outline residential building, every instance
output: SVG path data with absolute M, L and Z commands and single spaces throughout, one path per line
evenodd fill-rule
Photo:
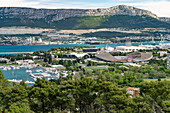
M 140 88 L 130 87 L 125 89 L 128 91 L 126 92 L 130 94 L 130 97 L 133 97 L 140 94 Z
M 167 51 L 160 51 L 157 53 L 160 53 L 160 56 L 164 56 L 164 54 L 167 54 Z

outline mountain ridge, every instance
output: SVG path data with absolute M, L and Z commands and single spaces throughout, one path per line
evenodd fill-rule
M 0 7 L 0 27 L 22 26 L 33 27 L 47 28 L 60 29 L 88 29 L 107 28 L 116 28 L 120 27 L 131 28 L 166 28 L 170 29 L 170 24 L 165 22 L 161 22 L 159 17 L 155 14 L 150 11 L 137 8 L 131 6 L 123 5 L 120 5 L 108 8 L 88 9 L 37 9 L 33 8 L 17 7 Z M 163 21 L 167 19 L 161 19 Z
M 108 8 L 89 9 L 37 9 L 33 8 L 19 7 L 0 7 L 0 17 L 4 16 L 11 17 L 26 16 L 27 18 L 36 19 L 46 18 L 50 15 L 52 15 L 53 16 L 52 21 L 56 21 L 67 18 L 71 17 L 80 16 L 96 16 L 113 15 L 125 15 L 134 16 L 139 15 L 139 16 L 143 15 L 147 15 L 158 19 L 157 15 L 152 13 L 152 12 L 145 10 L 137 8 L 131 6 L 123 5 L 119 5 L 117 6 L 116 6 Z

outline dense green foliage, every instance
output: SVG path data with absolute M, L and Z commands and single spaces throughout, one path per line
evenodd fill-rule
M 162 79 L 168 79 L 170 76 L 170 70 L 166 69 L 166 60 L 160 60 L 165 57 L 166 56 L 161 57 L 157 50 L 148 50 L 149 52 L 153 52 L 154 56 L 161 59 L 159 60 L 153 59 L 147 64 L 139 63 L 142 66 L 136 67 L 128 66 L 121 63 L 112 62 L 110 63 L 104 63 L 89 61 L 85 62 L 85 59 L 89 58 L 93 58 L 96 56 L 92 53 L 85 57 L 81 58 L 77 58 L 73 60 L 52 60 L 52 55 L 56 58 L 62 58 L 64 54 L 71 52 L 81 52 L 83 47 L 66 47 L 62 48 L 53 48 L 48 51 L 37 51 L 32 54 L 42 59 L 38 61 L 46 64 L 42 66 L 48 66 L 51 64 L 56 65 L 60 64 L 65 66 L 66 70 L 71 71 L 67 77 L 61 77 L 57 80 L 53 79 L 49 81 L 46 81 L 45 78 L 36 80 L 34 85 L 28 87 L 23 80 L 20 84 L 15 84 L 11 85 L 4 77 L 0 70 L 0 112 L 3 111 L 10 113 L 64 113 L 68 112 L 75 113 L 166 113 L 170 112 L 170 81 Z M 7 58 L 13 60 L 13 61 L 21 59 L 29 59 L 32 57 L 28 54 L 26 55 L 1 55 L 1 57 Z M 140 87 L 140 95 L 130 98 L 130 95 L 126 91 L 127 87 Z M 126 55 L 129 53 L 114 53 L 111 55 L 118 56 Z M 156 81 L 147 82 L 144 80 L 149 78 L 149 79 L 153 79 Z
M 111 38 L 113 38 L 120 37 L 118 38 L 131 37 L 146 37 L 148 36 L 159 37 L 161 33 L 162 34 L 166 35 L 170 33 L 166 32 L 151 32 L 135 33 L 125 33 L 121 32 L 109 31 L 98 31 L 100 32 L 86 33 L 85 33 L 80 36 L 89 37 L 93 37 L 104 38 L 108 38 L 106 39 Z M 147 40 L 148 41 L 152 41 L 152 39 L 134 39 L 136 38 L 130 40 L 133 42 L 135 42 L 139 41 L 137 42 L 142 41 L 140 42 L 145 41 Z M 127 42 L 126 41 L 125 38 L 124 40 L 119 40 L 123 43 Z M 118 40 L 116 39 L 112 42 L 117 42 Z M 155 41 L 160 41 L 160 39 L 155 39 Z M 112 40 L 114 39 L 110 39 Z
M 122 37 L 137 36 L 150 36 L 150 34 L 146 34 L 138 33 L 137 34 L 133 33 L 126 33 L 116 32 L 106 31 L 102 31 L 100 32 L 88 33 L 82 34 L 82 36 L 87 37 L 94 37 L 105 38 L 109 38 Z
M 98 75 L 96 79 L 92 79 L 91 77 L 86 77 L 86 76 L 75 79 L 69 78 L 61 78 L 57 80 L 46 81 L 45 79 L 38 79 L 33 86 L 27 87 L 23 80 L 20 84 L 16 84 L 10 85 L 4 78 L 1 71 L 0 76 L 0 111 L 5 111 L 9 113 L 60 113 L 60 112 L 64 113 L 68 112 L 77 113 L 133 113 L 163 113 L 170 112 L 170 81 L 142 82 L 135 86 L 140 87 L 141 91 L 140 95 L 130 99 L 129 95 L 124 88 L 119 88 L 117 84 L 108 76 L 104 76 Z
M 52 16 L 47 17 L 49 18 L 43 19 L 30 19 L 22 17 L 23 18 L 1 18 L 0 21 L 0 27 L 15 26 L 20 26 L 37 27 L 46 28 L 65 29 L 89 29 L 94 28 L 92 29 L 105 28 L 119 28 L 117 27 L 129 28 L 133 29 L 134 28 L 168 28 L 168 29 L 170 28 L 170 24 L 163 22 L 160 21 L 154 18 L 145 16 L 130 16 L 120 15 L 117 15 L 113 16 L 90 16 L 76 17 L 72 17 L 57 21 L 51 22 L 50 21 L 52 17 Z
M 92 17 L 88 16 L 84 17 L 76 17 L 68 18 L 64 20 L 61 20 L 55 23 L 57 28 L 62 29 L 84 29 L 95 28 L 93 29 L 102 28 L 116 28 L 120 27 L 129 28 L 157 28 L 161 27 L 166 28 L 170 28 L 169 25 L 170 24 L 165 23 L 151 17 L 142 16 L 144 17 L 138 16 L 129 16 L 121 15 L 117 15 L 115 16 L 98 16 Z

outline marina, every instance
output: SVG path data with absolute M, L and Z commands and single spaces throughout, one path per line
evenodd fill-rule
M 1 69 L 6 79 L 11 80 L 9 81 L 18 83 L 22 80 L 27 81 L 26 84 L 31 84 L 37 80 L 37 78 L 43 78 L 43 77 L 47 80 L 53 79 L 57 79 L 61 77 L 67 77 L 67 75 L 72 73 L 73 72 L 66 71 L 62 71 L 57 69 L 57 67 L 48 67 L 44 68 L 40 67 L 36 64 L 28 64 L 23 62 L 22 65 L 12 65 L 0 66 L 0 71 Z M 31 46 L 33 45 L 27 46 L 22 46 L 4 45 L 0 45 L 0 53 L 4 53 L 4 51 L 6 51 L 5 53 L 10 53 L 11 51 L 15 51 L 16 52 L 12 52 L 16 54 L 17 52 L 20 53 L 27 53 L 26 51 L 31 51 L 29 52 L 28 53 L 32 53 L 32 52 L 40 50 L 44 50 L 44 51 L 48 50 L 52 48 L 64 47 L 81 46 L 91 46 L 93 45 L 89 45 L 79 44 L 81 45 L 75 44 L 66 44 L 64 45 L 37 45 Z M 94 45 L 92 46 L 99 47 L 112 47 L 123 46 L 126 44 L 124 43 L 118 43 L 116 44 L 106 44 Z M 146 43 L 142 43 L 143 46 L 146 45 L 156 44 L 158 46 L 162 44 L 157 42 L 148 42 Z M 137 46 L 141 44 L 138 43 L 132 43 L 133 46 Z M 166 42 L 165 44 L 166 46 L 170 44 L 169 42 Z M 33 48 L 35 49 L 32 49 Z
M 61 77 L 67 77 L 68 73 L 72 73 L 68 71 L 58 71 L 57 69 L 53 68 L 46 68 L 46 69 L 38 67 L 35 65 L 22 65 L 20 66 L 0 66 L 0 71 L 1 69 L 4 75 L 5 79 L 7 79 L 11 82 L 19 83 L 23 80 L 24 80 L 26 84 L 34 84 L 37 79 L 37 78 L 41 78 L 40 79 L 44 77 L 47 80 L 53 79 L 57 79 Z

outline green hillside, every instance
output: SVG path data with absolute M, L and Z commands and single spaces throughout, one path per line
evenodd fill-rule
M 162 22 L 154 18 L 146 16 L 129 16 L 121 15 L 117 15 L 115 16 L 89 16 L 77 17 L 73 17 L 57 21 L 55 21 L 51 22 L 52 17 L 50 15 L 48 18 L 40 19 L 30 19 L 22 17 L 23 18 L 17 17 L 19 18 L 1 18 L 0 21 L 0 27 L 19 26 L 37 27 L 46 28 L 54 28 L 59 30 L 62 29 L 89 29 L 108 28 L 116 28 L 120 27 L 133 29 L 131 28 L 166 28 L 170 29 L 170 24 L 168 23 Z
M 107 38 L 111 38 L 122 37 L 137 36 L 151 36 L 154 34 L 144 33 L 124 33 L 118 32 L 104 31 L 99 31 L 101 32 L 88 33 L 82 34 L 82 36 L 87 37 L 92 37 Z
M 53 23 L 58 29 L 89 29 L 94 28 L 92 29 L 105 28 L 116 28 L 120 27 L 129 28 L 168 28 L 168 29 L 170 28 L 170 24 L 163 22 L 160 21 L 154 18 L 145 16 L 126 16 L 120 15 L 118 16 L 106 16 L 88 17 L 78 17 L 66 18 L 68 19 L 58 21 Z

